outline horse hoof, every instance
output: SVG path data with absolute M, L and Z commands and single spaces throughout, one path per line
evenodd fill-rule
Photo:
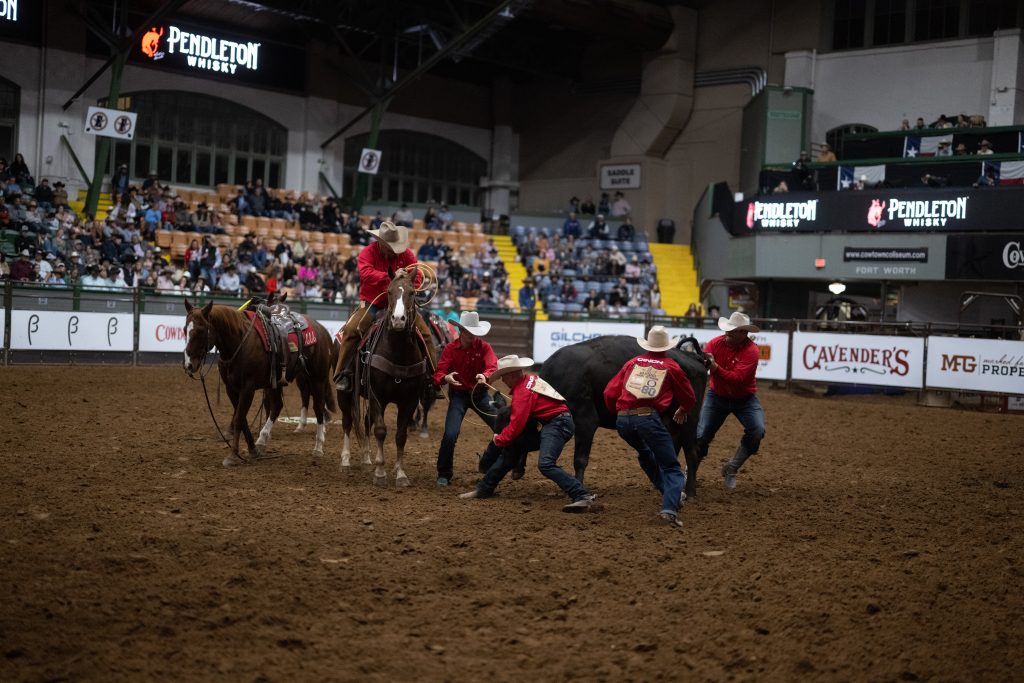
M 351 465 L 349 458 L 345 457 L 343 457 L 340 462 L 340 467 L 344 469 L 348 469 L 352 466 Z
M 386 475 L 381 476 L 375 476 L 373 482 L 376 486 L 387 487 L 388 485 L 388 479 Z
M 295 427 L 294 432 L 299 432 L 303 430 L 303 425 L 300 424 Z
M 312 452 L 313 457 L 316 458 L 321 458 L 325 455 L 323 449 L 314 449 Z
M 426 430 L 424 430 L 419 433 L 419 437 L 422 439 L 426 439 L 429 438 L 429 432 Z
M 401 487 L 411 487 L 411 481 L 407 476 L 403 476 L 395 479 L 396 486 Z
M 222 465 L 226 468 L 234 467 L 242 465 L 243 461 L 237 456 L 232 454 L 222 460 Z

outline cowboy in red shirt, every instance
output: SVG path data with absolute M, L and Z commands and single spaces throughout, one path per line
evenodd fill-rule
M 710 385 L 702 407 L 697 429 L 696 444 L 698 458 L 702 460 L 707 454 L 709 445 L 726 418 L 731 414 L 735 415 L 745 429 L 739 447 L 731 459 L 723 462 L 722 471 L 725 489 L 730 490 L 736 487 L 736 475 L 747 459 L 756 453 L 765 433 L 765 418 L 763 409 L 757 397 L 755 376 L 759 363 L 759 347 L 749 338 L 749 333 L 759 331 L 746 314 L 735 312 L 727 319 L 720 316 L 717 326 L 726 333 L 709 341 L 704 347 L 705 355 L 710 371 Z
M 683 423 L 696 401 L 690 381 L 677 362 L 664 353 L 676 345 L 677 340 L 670 338 L 663 326 L 653 326 L 646 340 L 638 337 L 637 342 L 647 353 L 629 360 L 609 383 L 604 392 L 604 401 L 609 411 L 617 413 L 616 427 L 620 435 L 629 445 L 637 450 L 639 464 L 657 490 L 663 495 L 659 518 L 673 526 L 681 526 L 678 515 L 686 482 L 686 472 L 681 468 L 672 436 L 660 417 L 675 402 L 678 406 L 672 418 L 676 423 Z
M 437 464 L 437 486 L 448 486 L 453 476 L 453 460 L 455 446 L 466 411 L 472 409 L 489 427 L 494 428 L 494 408 L 486 387 L 487 376 L 494 372 L 497 366 L 497 358 L 492 348 L 483 338 L 490 330 L 490 323 L 480 320 L 477 311 L 465 311 L 456 324 L 460 332 L 458 339 L 446 345 L 441 355 L 433 380 L 436 387 L 446 383 L 449 387 L 448 398 L 449 403 L 445 421 L 445 428 L 438 453 Z
M 539 468 L 542 474 L 556 483 L 573 501 L 561 508 L 566 512 L 585 512 L 595 506 L 594 498 L 577 479 L 558 466 L 557 461 L 567 441 L 574 435 L 575 427 L 564 398 L 537 375 L 524 371 L 534 365 L 533 359 L 510 355 L 499 359 L 496 370 L 491 374 L 491 381 L 501 378 L 512 391 L 511 414 L 507 426 L 493 437 L 493 443 L 503 449 L 501 456 L 488 470 L 476 489 L 459 496 L 464 499 L 491 497 L 503 477 L 515 468 L 528 451 L 539 450 Z
M 387 308 L 387 291 L 391 280 L 397 272 L 417 262 L 416 256 L 409 248 L 408 229 L 385 221 L 376 229 L 366 230 L 378 239 L 360 251 L 357 262 L 360 279 L 360 306 L 351 316 L 342 331 L 341 350 L 335 372 L 341 374 L 339 390 L 348 392 L 351 388 L 351 375 L 349 365 L 359 343 L 368 331 L 378 313 Z M 416 326 L 423 340 L 432 368 L 436 367 L 437 361 L 436 352 L 431 341 L 429 324 L 421 314 L 415 317 Z M 419 286 L 423 277 L 417 272 L 414 278 L 415 285 Z

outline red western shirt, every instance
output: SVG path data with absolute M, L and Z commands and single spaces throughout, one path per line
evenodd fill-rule
M 710 373 L 710 387 L 717 395 L 727 398 L 738 399 L 747 398 L 756 393 L 755 374 L 759 364 L 759 353 L 757 345 L 749 339 L 736 350 L 727 345 L 725 334 L 711 340 L 704 347 L 704 352 L 712 355 L 719 367 Z
M 462 386 L 450 385 L 450 390 L 466 392 L 472 391 L 476 385 L 476 374 L 482 374 L 489 376 L 496 369 L 497 359 L 492 347 L 485 341 L 476 337 L 468 349 L 463 348 L 459 339 L 454 340 L 445 346 L 440 358 L 433 378 L 435 385 L 441 385 L 446 375 L 455 371 L 455 378 Z
M 395 272 L 407 266 L 417 263 L 416 255 L 409 248 L 401 254 L 393 255 L 389 253 L 385 254 L 377 241 L 359 251 L 357 260 L 360 282 L 360 299 L 371 305 L 376 300 L 378 307 L 386 307 L 386 293 L 390 283 L 389 270 Z M 417 272 L 413 283 L 418 286 L 422 279 L 421 274 Z M 380 300 L 384 300 L 383 306 Z
M 566 403 L 537 393 L 531 389 L 534 383 L 538 379 L 536 375 L 528 374 L 523 376 L 516 385 L 512 387 L 512 400 L 510 422 L 503 431 L 494 437 L 494 443 L 500 447 L 505 447 L 521 434 L 530 419 L 547 420 L 568 411 Z
M 687 414 L 694 406 L 696 399 L 689 379 L 675 360 L 669 357 L 663 352 L 650 352 L 629 360 L 609 383 L 604 392 L 604 401 L 610 412 L 649 407 L 660 413 L 668 409 L 674 398 Z M 652 397 L 638 398 L 628 391 L 624 385 L 635 366 L 648 367 L 667 371 L 658 395 Z

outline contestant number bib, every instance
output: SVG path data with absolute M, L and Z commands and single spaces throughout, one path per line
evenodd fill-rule
M 625 388 L 630 394 L 639 399 L 652 399 L 658 396 L 667 373 L 667 369 L 660 369 L 647 366 L 634 365 L 625 384 Z

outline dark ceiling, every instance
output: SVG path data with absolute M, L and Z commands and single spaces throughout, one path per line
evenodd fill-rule
M 314 39 L 336 47 L 341 53 L 375 67 L 387 78 L 396 66 L 401 71 L 411 71 L 445 45 L 505 4 L 511 10 L 491 17 L 466 44 L 437 64 L 432 73 L 469 82 L 488 83 L 499 73 L 519 82 L 540 76 L 579 79 L 582 59 L 592 48 L 634 53 L 659 47 L 668 37 L 673 26 L 667 7 L 674 4 L 697 6 L 708 1 L 674 2 L 667 0 L 503 0 L 330 0 L 186 0 L 174 15 L 212 26 L 259 35 L 267 39 L 301 46 Z M 99 24 L 114 11 L 117 1 L 87 2 L 89 12 Z M 161 7 L 159 0 L 137 0 L 129 6 L 132 16 L 147 16 Z M 129 30 L 139 28 L 128 18 Z

